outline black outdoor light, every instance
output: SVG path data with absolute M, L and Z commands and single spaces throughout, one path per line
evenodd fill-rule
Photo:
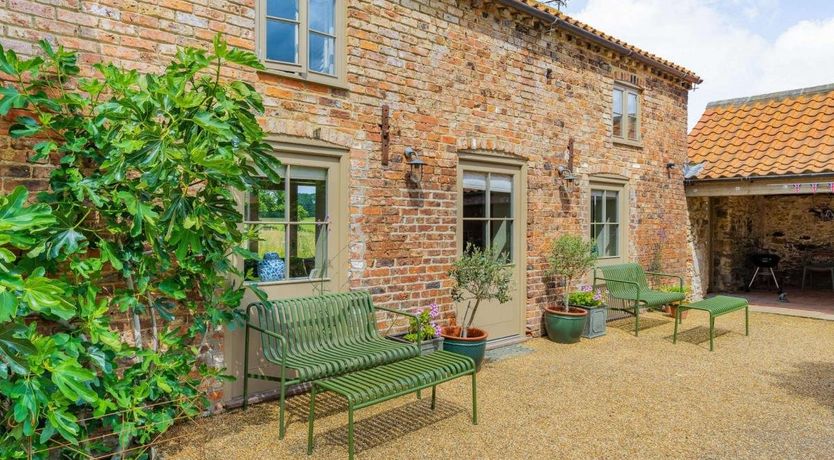
M 562 166 L 557 166 L 557 170 L 562 178 L 564 180 L 570 183 L 574 182 L 576 178 L 572 171 L 566 167 Z
M 422 160 L 414 149 L 408 146 L 404 151 L 404 155 L 410 168 L 409 179 L 415 186 L 419 186 L 422 181 L 422 168 L 425 163 Z

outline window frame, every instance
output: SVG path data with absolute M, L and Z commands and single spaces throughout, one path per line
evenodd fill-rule
M 345 249 L 348 241 L 349 191 L 349 165 L 347 148 L 319 140 L 282 135 L 272 135 L 265 140 L 274 147 L 274 155 L 285 165 L 291 165 L 327 169 L 326 214 L 329 218 L 326 252 L 328 259 L 323 262 L 327 265 L 325 276 L 317 278 L 288 278 L 272 281 L 246 280 L 241 277 L 240 281 L 246 284 L 253 284 L 266 291 L 271 297 L 285 297 L 293 293 L 313 295 L 318 289 L 339 292 L 349 289 L 347 275 L 349 268 L 349 263 Z M 245 220 L 247 192 L 236 192 L 239 202 L 238 209 Z M 240 270 L 244 270 L 245 262 L 244 257 L 234 256 L 235 264 Z M 243 220 L 239 224 L 242 231 L 246 229 Z
M 517 256 L 515 247 L 516 241 L 515 228 L 518 218 L 515 214 L 516 187 L 517 187 L 515 175 L 503 172 L 488 170 L 481 170 L 465 168 L 463 171 L 464 176 L 467 172 L 485 175 L 484 204 L 484 217 L 466 217 L 462 210 L 460 217 L 460 225 L 463 227 L 467 221 L 485 222 L 484 234 L 485 242 L 485 248 L 490 248 L 494 250 L 492 228 L 493 222 L 502 222 L 511 224 L 508 231 L 510 239 L 510 252 L 507 256 L 508 261 L 507 265 L 511 266 L 515 265 Z M 510 213 L 509 217 L 492 217 L 492 175 L 505 176 L 509 176 L 511 187 L 509 201 L 509 207 Z M 500 258 L 500 253 L 495 255 Z M 463 250 L 466 250 L 465 243 Z M 464 205 L 461 209 L 465 209 Z
M 595 234 L 595 228 L 601 225 L 603 229 L 601 234 L 604 238 L 603 248 L 607 247 L 608 240 L 610 236 L 610 226 L 616 225 L 617 229 L 616 233 L 617 241 L 615 254 L 607 255 L 597 254 L 597 259 L 614 259 L 622 257 L 622 245 L 623 241 L 622 222 L 623 213 L 622 198 L 623 191 L 618 189 L 596 186 L 592 186 L 591 191 L 590 210 L 590 233 L 592 240 L 596 242 L 594 238 Z M 609 194 L 613 194 L 617 197 L 615 201 L 617 207 L 616 211 L 617 217 L 616 221 L 610 222 L 607 219 L 607 199 Z M 602 221 L 595 221 L 593 209 L 594 203 L 594 194 L 602 191 L 602 208 L 601 213 Z
M 642 119 L 642 90 L 638 87 L 625 82 L 617 81 L 613 84 L 611 92 L 611 108 L 610 112 L 611 118 L 611 136 L 614 143 L 638 147 L 642 147 Z M 613 126 L 614 124 L 614 107 L 615 91 L 621 91 L 622 96 L 621 105 L 622 111 L 621 118 L 621 135 L 614 134 Z M 635 131 L 636 135 L 636 139 L 630 139 L 628 135 L 631 125 L 631 121 L 629 120 L 628 99 L 630 94 L 635 96 L 637 105 L 636 110 L 635 123 L 636 127 Z
M 331 75 L 310 70 L 309 65 L 309 36 L 311 32 L 309 17 L 309 0 L 298 0 L 299 15 L 298 24 L 298 63 L 293 63 L 270 60 L 266 58 L 267 45 L 266 41 L 267 11 L 267 0 L 256 0 L 255 7 L 255 16 L 256 28 L 255 32 L 256 54 L 265 68 L 264 72 L 340 88 L 347 89 L 347 49 L 346 44 L 347 36 L 347 0 L 334 0 L 334 23 L 335 35 L 334 58 L 335 74 Z

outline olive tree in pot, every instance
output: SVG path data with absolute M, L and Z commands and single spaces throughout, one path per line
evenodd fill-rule
M 453 299 L 460 303 L 466 302 L 466 307 L 461 318 L 460 326 L 455 325 L 442 328 L 441 334 L 444 339 L 444 350 L 471 357 L 475 362 L 476 368 L 480 369 L 486 348 L 487 332 L 481 329 L 471 327 L 480 306 L 486 301 L 495 300 L 506 304 L 510 299 L 511 270 L 505 254 L 497 254 L 489 248 L 483 249 L 470 244 L 466 248 L 462 257 L 454 263 L 449 273 L 455 283 L 452 292 Z
M 550 267 L 547 273 L 563 283 L 564 289 L 564 296 L 561 308 L 547 307 L 545 311 L 545 325 L 547 333 L 549 339 L 559 343 L 575 343 L 579 341 L 588 312 L 584 309 L 571 307 L 569 300 L 570 292 L 574 282 L 588 272 L 594 265 L 596 258 L 593 250 L 595 245 L 592 241 L 587 241 L 576 235 L 563 235 L 553 241 L 548 259 Z

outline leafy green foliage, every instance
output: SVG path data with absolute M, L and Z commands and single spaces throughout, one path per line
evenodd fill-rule
M 21 187 L 0 199 L 0 458 L 27 458 L 25 447 L 31 440 L 34 458 L 61 455 L 44 449 L 67 442 L 79 451 L 96 456 L 111 453 L 122 459 L 142 453 L 126 449 L 149 441 L 172 425 L 176 416 L 198 414 L 202 384 L 223 376 L 200 361 L 207 335 L 217 327 L 237 319 L 244 286 L 232 280 L 241 276 L 230 259 L 243 243 L 236 194 L 250 189 L 257 181 L 278 181 L 280 168 L 255 117 L 264 109 L 259 93 L 247 82 L 220 80 L 222 65 L 260 66 L 254 54 L 230 48 L 218 35 L 210 51 L 183 48 L 161 74 L 143 74 L 104 63 L 96 64 L 96 78 L 80 78 L 77 54 L 41 41 L 41 56 L 21 60 L 13 50 L 0 49 L 0 69 L 9 83 L 0 89 L 0 115 L 15 117 L 8 134 L 13 137 L 37 137 L 30 160 L 51 162 L 50 190 L 32 198 Z M 134 335 L 125 339 L 109 322 L 120 314 L 135 319 Z M 89 443 L 84 439 L 103 430 L 114 430 L 119 438 Z
M 414 343 L 420 340 L 430 340 L 440 335 L 440 328 L 434 321 L 440 317 L 439 307 L 436 303 L 432 303 L 429 308 L 424 308 L 416 318 L 410 318 L 409 323 L 409 329 L 408 333 L 404 335 L 404 339 Z
M 568 302 L 570 306 L 587 307 L 599 307 L 603 305 L 602 292 L 600 289 L 595 290 L 590 286 L 582 286 L 580 291 L 571 292 L 568 297 Z
M 462 328 L 461 333 L 463 337 L 467 337 L 467 330 L 471 327 L 481 301 L 498 300 L 501 304 L 510 301 L 510 292 L 512 273 L 507 256 L 503 254 L 497 254 L 490 248 L 485 249 L 469 244 L 461 258 L 454 263 L 449 273 L 455 284 L 452 290 L 452 297 L 457 302 L 467 302 L 467 306 L 462 319 Z
M 550 267 L 548 271 L 549 275 L 557 277 L 564 282 L 564 298 L 563 307 L 567 312 L 569 303 L 569 293 L 573 282 L 588 272 L 594 265 L 597 259 L 594 250 L 596 244 L 592 241 L 587 241 L 576 235 L 565 234 L 555 239 L 552 243 L 548 259 Z

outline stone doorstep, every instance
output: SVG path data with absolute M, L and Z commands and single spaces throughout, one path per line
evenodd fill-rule
M 751 311 L 758 312 L 800 317 L 832 321 L 834 321 L 834 314 L 826 313 L 817 311 L 786 307 L 757 306 L 751 303 L 750 308 Z

